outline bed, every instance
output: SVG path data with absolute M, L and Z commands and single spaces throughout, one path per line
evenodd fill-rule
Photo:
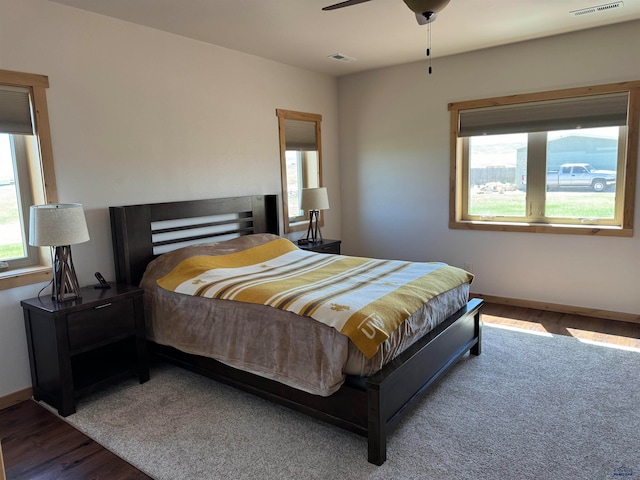
M 171 298 L 179 294 L 169 293 L 157 287 L 157 279 L 180 263 L 182 252 L 203 249 L 221 249 L 223 254 L 264 244 L 278 238 L 277 195 L 260 195 L 243 197 L 110 207 L 111 228 L 117 281 L 144 286 L 150 350 L 158 356 L 191 370 L 284 405 L 367 437 L 369 462 L 380 466 L 387 458 L 387 435 L 391 428 L 412 405 L 467 352 L 479 356 L 481 349 L 481 299 L 468 300 L 468 289 L 455 292 L 456 310 L 441 318 L 425 332 L 418 329 L 415 338 L 385 358 L 374 357 L 370 362 L 359 357 L 351 342 L 329 328 L 315 326 L 316 322 L 308 320 L 310 327 L 328 336 L 327 344 L 339 340 L 335 350 L 356 359 L 341 377 L 325 380 L 325 390 L 318 391 L 298 373 L 290 379 L 275 374 L 232 361 L 225 357 L 220 360 L 201 350 L 190 348 L 162 337 L 161 331 L 149 317 L 162 318 L 163 312 L 174 310 Z M 268 306 L 252 305 L 250 317 L 272 317 L 274 325 L 281 323 L 290 329 L 291 312 L 269 313 Z M 203 306 L 209 299 L 195 298 L 188 302 L 201 302 Z M 239 303 L 219 299 L 227 306 Z M 191 303 L 188 311 L 196 311 L 197 304 Z M 211 316 L 222 315 L 217 309 Z M 413 315 L 406 323 L 411 325 Z

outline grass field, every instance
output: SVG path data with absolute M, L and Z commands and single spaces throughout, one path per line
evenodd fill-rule
M 545 217 L 577 218 L 598 218 L 609 219 L 614 218 L 615 208 L 615 192 L 567 191 L 552 191 L 547 193 Z M 515 191 L 502 194 L 495 193 L 483 194 L 472 194 L 469 207 L 469 214 L 474 215 L 509 216 L 526 216 L 526 209 L 525 192 Z

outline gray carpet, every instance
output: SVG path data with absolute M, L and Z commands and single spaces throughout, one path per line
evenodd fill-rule
M 464 358 L 390 434 L 387 463 L 379 467 L 368 464 L 366 439 L 173 366 L 154 365 L 151 380 L 141 386 L 133 380 L 80 400 L 77 413 L 66 418 L 69 423 L 156 479 L 473 479 L 602 479 L 640 476 L 640 352 L 582 343 L 570 337 L 534 335 L 485 325 L 482 356 Z

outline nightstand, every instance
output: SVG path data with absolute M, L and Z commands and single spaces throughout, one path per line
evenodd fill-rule
M 51 299 L 49 295 L 22 301 L 29 353 L 34 398 L 45 402 L 58 409 L 60 416 L 67 416 L 76 412 L 75 398 L 132 375 L 138 375 L 141 384 L 149 380 L 149 366 L 147 353 L 143 301 L 144 289 L 124 284 L 112 284 L 110 289 L 81 288 L 82 298 L 59 303 Z
M 340 254 L 340 249 L 341 241 L 339 240 L 324 239 L 324 240 L 313 243 L 301 244 L 297 244 L 300 249 L 311 251 L 319 253 L 336 254 Z

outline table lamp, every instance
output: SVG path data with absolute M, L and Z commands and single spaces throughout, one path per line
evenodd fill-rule
M 308 243 L 322 242 L 322 236 L 319 225 L 319 211 L 329 209 L 329 204 L 327 190 L 324 186 L 317 188 L 303 188 L 301 198 L 301 209 L 309 212 L 309 224 L 306 236 L 304 240 Z
M 47 246 L 51 247 L 53 270 L 53 281 L 52 298 L 60 302 L 82 297 L 72 259 L 70 245 L 89 241 L 89 236 L 83 208 L 81 204 L 45 204 L 30 206 L 30 221 L 29 244 L 33 246 Z

